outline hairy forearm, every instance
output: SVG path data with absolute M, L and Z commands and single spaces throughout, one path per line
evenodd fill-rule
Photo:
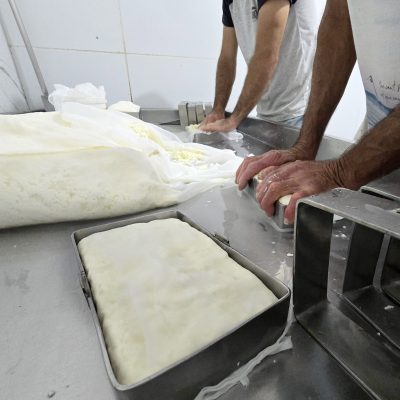
M 239 122 L 246 117 L 258 102 L 271 79 L 275 70 L 278 60 L 276 54 L 265 54 L 255 54 L 252 59 L 249 65 L 248 71 L 242 91 L 236 106 L 232 114 L 232 118 L 236 119 Z
M 217 67 L 215 97 L 213 110 L 219 113 L 224 113 L 227 104 L 231 93 L 236 74 L 236 59 L 234 60 L 228 59 L 224 56 L 220 56 Z
M 400 167 L 400 107 L 397 107 L 392 113 L 378 124 L 354 146 L 343 154 L 338 160 L 331 162 L 331 167 L 336 178 L 338 186 L 349 188 L 355 190 L 373 180 L 383 176 Z
M 309 158 L 315 158 L 318 148 L 327 125 L 342 96 L 355 63 L 356 56 L 349 15 L 346 0 L 328 0 L 323 18 L 319 29 L 317 47 L 313 68 L 311 92 L 301 132 L 295 146 L 308 154 Z

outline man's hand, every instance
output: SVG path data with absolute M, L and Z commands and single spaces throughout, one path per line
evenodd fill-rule
M 325 192 L 334 188 L 343 186 L 340 180 L 338 169 L 337 160 L 332 161 L 297 161 L 275 168 L 271 169 L 264 179 L 262 183 L 258 185 L 256 197 L 262 209 L 270 216 L 274 215 L 275 209 L 275 202 L 285 195 L 292 194 L 291 200 L 285 211 L 285 223 L 292 224 L 295 217 L 295 207 L 298 200 L 304 197 Z
M 247 185 L 250 179 L 252 179 L 255 175 L 259 174 L 261 179 L 268 174 L 270 170 L 287 163 L 297 160 L 310 160 L 315 157 L 296 147 L 292 147 L 291 149 L 285 150 L 272 150 L 261 155 L 248 157 L 243 161 L 236 173 L 236 182 L 239 186 L 239 190 L 243 190 Z
M 226 118 L 224 118 L 205 124 L 201 124 L 199 128 L 204 131 L 207 132 L 229 132 L 235 130 L 238 125 L 238 123 L 234 118 L 230 117 Z
M 219 120 L 221 120 L 225 118 L 225 116 L 224 112 L 212 111 L 201 123 L 199 126 L 199 129 L 204 130 L 204 127 Z

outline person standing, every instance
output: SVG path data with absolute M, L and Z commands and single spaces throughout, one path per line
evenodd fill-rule
M 225 132 L 235 129 L 257 104 L 258 117 L 273 123 L 300 127 L 310 92 L 311 74 L 316 44 L 316 38 L 321 15 L 321 0 L 223 0 L 223 39 L 217 67 L 215 96 L 213 110 L 199 127 L 203 130 Z M 238 46 L 241 51 L 248 66 L 248 72 L 239 98 L 231 115 L 225 119 L 225 109 L 230 96 L 236 73 L 236 61 Z
M 318 35 L 318 43 L 313 70 L 311 95 L 298 140 L 292 148 L 285 150 L 273 150 L 262 155 L 246 158 L 237 171 L 236 178 L 240 190 L 244 189 L 251 178 L 258 174 L 264 179 L 257 189 L 257 198 L 262 208 L 271 216 L 274 212 L 274 204 L 282 196 L 292 194 L 291 200 L 286 210 L 285 216 L 288 222 L 294 221 L 296 203 L 300 198 L 324 192 L 337 187 L 341 187 L 356 190 L 371 181 L 387 174 L 400 167 L 400 43 L 398 39 L 400 32 L 400 2 L 396 0 L 385 0 L 384 5 L 374 0 L 327 0 L 326 7 Z M 368 131 L 338 159 L 321 161 L 314 161 L 326 127 L 342 96 L 356 60 L 358 61 L 366 94 L 367 106 Z

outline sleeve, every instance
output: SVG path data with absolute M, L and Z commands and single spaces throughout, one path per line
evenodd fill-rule
M 260 9 L 264 4 L 267 0 L 258 0 L 258 9 Z M 297 0 L 288 0 L 291 6 L 295 4 Z
M 223 4 L 222 6 L 223 10 L 223 14 L 222 21 L 223 25 L 227 27 L 234 27 L 234 25 L 231 13 L 229 6 L 232 2 L 232 0 L 223 0 Z

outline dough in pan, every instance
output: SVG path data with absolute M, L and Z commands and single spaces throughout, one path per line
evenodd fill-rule
M 116 377 L 121 384 L 133 384 L 176 362 L 213 341 L 277 301 L 276 297 L 257 277 L 230 258 L 227 253 L 209 238 L 186 223 L 176 219 L 167 219 L 131 225 L 91 235 L 79 242 L 79 249 L 92 289 L 109 354 Z

